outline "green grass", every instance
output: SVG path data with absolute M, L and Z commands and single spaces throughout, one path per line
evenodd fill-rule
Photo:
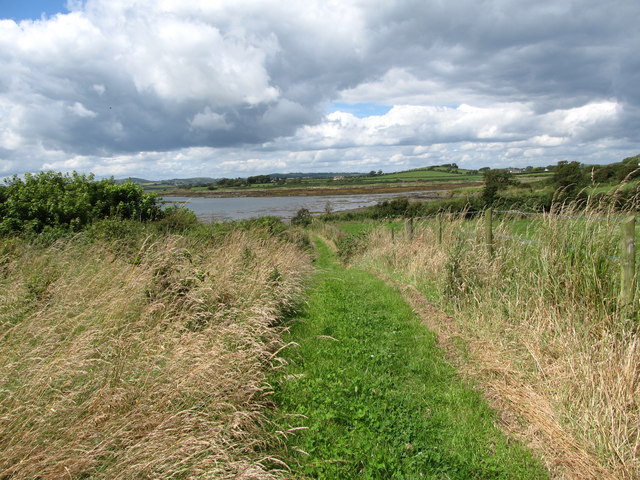
M 419 321 L 397 291 L 372 275 L 359 270 L 346 270 L 337 264 L 327 246 L 317 241 L 319 269 L 306 311 L 291 327 L 288 340 L 300 345 L 286 350 L 287 366 L 274 381 L 276 401 L 292 429 L 302 427 L 296 434 L 288 434 L 287 462 L 293 467 L 293 478 L 349 479 L 353 478 L 374 479 L 448 478 L 455 479 L 528 479 L 547 478 L 547 474 L 538 462 L 518 444 L 509 441 L 494 427 L 495 417 L 478 393 L 462 382 L 437 348 L 435 338 Z
M 640 182 L 640 180 L 632 180 L 626 184 L 622 185 L 618 183 L 601 184 L 587 188 L 587 193 L 591 195 L 599 193 L 612 193 L 617 190 L 625 191 L 635 189 Z
M 393 222 L 385 221 L 370 221 L 366 222 L 354 221 L 345 221 L 337 224 L 337 226 L 340 230 L 349 235 L 357 235 L 364 234 L 372 230 L 381 226 L 386 226 L 397 232 L 404 228 L 404 222 L 402 221 Z
M 453 171 L 449 172 L 445 170 L 438 170 L 416 169 L 407 171 L 386 174 L 376 177 L 369 177 L 372 181 L 379 182 L 383 182 L 392 180 L 397 181 L 463 181 L 467 182 L 474 181 L 478 181 L 482 179 L 482 175 L 478 174 L 473 175 L 467 174 L 467 170 L 460 170 L 457 172 Z

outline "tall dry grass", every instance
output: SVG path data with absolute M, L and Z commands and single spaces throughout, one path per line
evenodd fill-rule
M 603 212 L 597 212 L 589 219 L 573 219 L 551 215 L 530 222 L 526 235 L 539 243 L 522 243 L 498 236 L 496 255 L 490 260 L 485 249 L 482 222 L 456 220 L 445 223 L 443 245 L 438 245 L 434 222 L 418 226 L 413 237 L 406 234 L 394 235 L 384 227 L 371 233 L 367 249 L 352 260 L 355 265 L 370 269 L 402 283 L 414 286 L 449 316 L 426 309 L 427 321 L 456 351 L 454 356 L 506 413 L 503 418 L 543 456 L 555 478 L 640 478 L 640 340 L 637 320 L 627 319 L 618 309 L 619 265 L 612 257 L 618 255 L 618 229 L 617 224 L 597 219 Z M 513 236 L 512 221 L 505 221 L 495 229 L 498 234 Z
M 39 247 L 13 240 L 5 240 L 0 255 L 0 478 L 23 479 L 103 478 L 108 479 L 179 478 L 278 478 L 278 460 L 265 458 L 265 447 L 276 440 L 265 418 L 269 389 L 265 379 L 280 343 L 277 319 L 301 298 L 303 279 L 310 268 L 307 256 L 289 242 L 235 230 L 217 241 L 197 242 L 175 235 L 151 235 L 136 245 L 86 239 L 82 236 L 47 247 Z

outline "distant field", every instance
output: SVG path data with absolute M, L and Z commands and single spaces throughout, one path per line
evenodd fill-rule
M 205 192 L 209 191 L 224 192 L 237 192 L 262 190 L 299 189 L 325 187 L 345 187 L 373 185 L 396 185 L 406 183 L 456 183 L 478 182 L 482 180 L 482 175 L 476 174 L 469 170 L 459 170 L 437 167 L 427 167 L 412 170 L 376 175 L 339 175 L 334 177 L 318 178 L 288 178 L 282 181 L 233 187 L 218 187 L 214 185 L 205 185 L 181 186 L 169 181 L 146 182 L 140 183 L 145 190 L 155 192 L 165 192 L 170 191 L 175 194 L 187 191 L 194 192 Z
M 243 195 L 243 192 L 275 192 L 264 195 L 278 195 L 276 192 L 284 190 L 290 192 L 285 195 L 299 195 L 304 193 L 293 193 L 296 189 L 302 191 L 306 189 L 328 188 L 343 189 L 345 194 L 354 193 L 348 190 L 352 188 L 370 186 L 374 188 L 407 185 L 440 185 L 457 184 L 454 188 L 477 185 L 483 180 L 483 175 L 473 170 L 455 169 L 444 167 L 426 167 L 411 170 L 375 175 L 340 176 L 324 178 L 291 178 L 278 182 L 248 185 L 236 187 L 220 187 L 208 185 L 193 186 L 189 187 L 177 186 L 173 183 L 153 182 L 142 183 L 143 189 L 153 192 L 169 192 L 173 195 L 188 195 L 188 192 L 205 194 L 209 192 L 215 192 L 219 195 L 227 192 L 232 195 Z M 523 183 L 533 183 L 547 179 L 553 173 L 547 172 L 541 173 L 532 173 L 516 174 L 514 178 Z
M 386 181 L 390 180 L 411 181 L 479 181 L 483 178 L 481 174 L 472 174 L 472 171 L 462 169 L 449 171 L 445 169 L 431 170 L 425 168 L 386 174 L 375 177 L 368 177 L 373 181 Z

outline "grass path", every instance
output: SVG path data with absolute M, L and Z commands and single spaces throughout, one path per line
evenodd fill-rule
M 494 426 L 495 417 L 478 393 L 462 383 L 436 346 L 435 337 L 421 324 L 399 293 L 371 274 L 361 271 L 344 269 L 336 261 L 327 245 L 318 240 L 317 274 L 311 291 L 308 308 L 291 327 L 289 339 L 300 346 L 288 349 L 285 357 L 289 364 L 274 381 L 275 397 L 291 429 L 302 428 L 289 435 L 285 459 L 293 467 L 293 478 L 349 479 L 354 478 L 383 479 L 529 479 L 548 478 L 544 468 L 520 445 L 506 439 Z

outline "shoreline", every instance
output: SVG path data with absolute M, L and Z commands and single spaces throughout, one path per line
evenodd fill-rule
M 289 188 L 228 191 L 199 191 L 195 192 L 187 190 L 181 191 L 172 190 L 166 193 L 156 192 L 161 198 L 180 197 L 209 198 L 263 197 L 290 197 L 358 195 L 393 193 L 413 193 L 412 197 L 416 197 L 430 199 L 445 198 L 451 195 L 450 189 L 478 186 L 483 182 L 466 182 L 458 183 L 424 185 L 401 185 L 391 186 L 387 185 L 378 187 L 374 186 L 332 187 Z

